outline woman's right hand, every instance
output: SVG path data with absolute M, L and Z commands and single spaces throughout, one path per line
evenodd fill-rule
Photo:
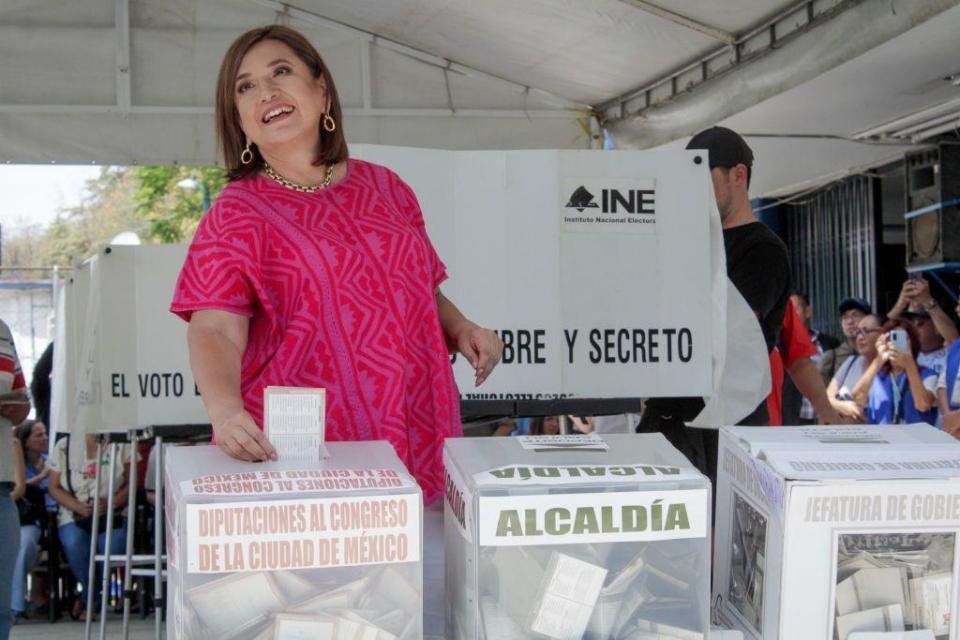
M 241 410 L 218 425 L 214 425 L 218 446 L 233 458 L 251 462 L 271 460 L 277 460 L 276 451 L 256 424 L 251 416 L 245 411 Z

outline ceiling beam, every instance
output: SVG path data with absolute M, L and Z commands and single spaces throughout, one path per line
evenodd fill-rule
M 346 116 L 399 117 L 431 117 L 565 119 L 572 120 L 584 117 L 586 113 L 570 110 L 479 109 L 423 108 L 376 108 L 346 107 L 342 110 Z M 16 104 L 0 104 L 0 114 L 85 115 L 100 115 L 130 113 L 136 115 L 207 115 L 212 117 L 214 113 L 213 107 L 193 106 L 145 106 L 135 105 L 128 108 L 123 108 L 113 105 Z
M 780 14 L 779 19 L 741 38 L 737 46 L 738 51 L 750 37 L 759 37 L 764 28 L 769 30 L 769 46 L 752 48 L 748 55 L 734 57 L 725 67 L 714 68 L 715 60 L 709 58 L 698 61 L 637 93 L 628 94 L 601 106 L 607 129 L 619 148 L 651 148 L 691 135 L 741 112 L 763 101 L 812 79 L 892 39 L 950 8 L 960 5 L 960 0 L 898 0 L 894 6 L 887 0 L 843 0 L 824 13 L 809 15 L 816 8 L 811 0 L 800 3 L 808 8 L 808 20 L 785 36 L 777 34 L 779 24 L 804 7 L 794 4 L 793 13 Z M 683 79 L 692 78 L 688 86 Z
M 816 9 L 817 0 L 800 0 L 788 8 L 755 26 L 735 40 L 732 46 L 723 46 L 678 67 L 666 73 L 656 80 L 626 92 L 600 104 L 598 110 L 605 113 L 617 108 L 621 112 L 611 117 L 622 117 L 638 101 L 642 102 L 641 108 L 650 108 L 657 102 L 671 99 L 678 93 L 686 92 L 715 76 L 780 46 L 798 33 L 832 17 L 848 6 L 855 4 L 861 0 L 843 0 L 836 6 L 817 14 Z M 803 13 L 803 21 L 789 20 L 798 13 Z
M 645 0 L 619 0 L 623 3 L 645 12 L 651 14 L 707 36 L 731 46 L 736 44 L 736 36 L 730 33 L 703 23 L 673 11 L 664 8 Z
M 130 11 L 129 0 L 115 0 L 115 33 L 116 55 L 115 81 L 116 89 L 116 104 L 119 109 L 130 109 L 132 99 L 130 65 Z
M 277 0 L 249 0 L 256 4 L 294 18 L 326 28 L 349 34 L 367 40 L 372 44 L 401 54 L 429 65 L 448 70 L 465 76 L 498 81 L 521 93 L 534 93 L 559 107 L 571 109 L 590 109 L 589 105 L 578 103 L 539 88 L 526 85 L 437 55 L 432 53 L 315 13 L 296 7 L 291 4 Z

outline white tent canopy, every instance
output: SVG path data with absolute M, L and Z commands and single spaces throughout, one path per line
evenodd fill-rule
M 225 48 L 239 33 L 254 26 L 283 21 L 304 32 L 323 54 L 333 72 L 346 114 L 346 131 L 350 142 L 454 149 L 589 148 L 601 142 L 600 125 L 607 126 L 619 145 L 646 147 L 685 137 L 705 125 L 722 120 L 749 133 L 827 135 L 843 138 L 960 96 L 960 88 L 944 80 L 957 71 L 960 0 L 726 0 L 720 3 L 697 0 L 523 0 L 293 0 L 292 4 L 269 0 L 0 0 L 0 161 L 19 163 L 208 164 L 216 161 L 211 114 L 216 73 Z M 756 194 L 778 192 L 900 153 L 905 149 L 832 139 L 775 138 L 753 141 L 758 157 Z M 843 45 L 842 29 L 855 29 L 855 44 Z M 803 162 L 791 157 L 802 148 Z

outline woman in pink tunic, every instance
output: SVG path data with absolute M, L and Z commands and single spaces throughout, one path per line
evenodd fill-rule
M 388 439 L 422 486 L 427 503 L 439 497 L 443 487 L 442 448 L 444 437 L 460 435 L 459 398 L 449 361 L 448 348 L 461 352 L 476 369 L 476 384 L 482 383 L 499 361 L 502 345 L 494 333 L 467 320 L 437 289 L 447 274 L 427 235 L 416 195 L 399 177 L 384 167 L 348 158 L 338 97 L 330 73 L 313 47 L 296 31 L 276 25 L 245 32 L 228 50 L 219 73 L 216 108 L 219 141 L 231 181 L 200 224 L 179 278 L 171 310 L 190 322 L 188 337 L 193 371 L 213 425 L 217 444 L 233 457 L 251 461 L 275 458 L 275 452 L 261 431 L 264 386 L 321 387 L 327 389 L 327 437 L 331 440 Z

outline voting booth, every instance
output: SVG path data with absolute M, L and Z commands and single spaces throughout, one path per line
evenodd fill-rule
M 359 146 L 353 156 L 388 166 L 413 187 L 421 205 L 429 234 L 451 277 L 440 288 L 471 319 L 498 332 L 505 345 L 502 362 L 483 387 L 474 388 L 474 370 L 459 357 L 453 366 L 463 400 L 549 400 L 572 397 L 603 398 L 710 395 L 713 379 L 714 332 L 724 332 L 724 320 L 713 311 L 726 292 L 716 290 L 726 282 L 722 239 L 705 153 L 689 151 L 442 151 Z
M 318 464 L 305 465 L 299 462 L 268 462 L 254 465 L 232 459 L 215 446 L 168 447 L 165 478 L 167 515 L 168 591 L 167 639 L 173 640 L 275 638 L 414 640 L 422 637 L 422 499 L 420 490 L 386 441 L 326 444 L 330 455 Z
M 80 266 L 64 286 L 63 333 L 66 343 L 64 367 L 67 385 L 66 396 L 73 401 L 65 413 L 67 430 L 86 432 L 164 425 L 200 424 L 209 422 L 191 372 L 186 342 L 186 324 L 168 311 L 178 273 L 186 255 L 186 245 L 107 246 Z
M 960 536 L 960 442 L 926 424 L 876 427 L 732 427 L 721 429 L 717 494 L 713 596 L 720 618 L 752 640 L 806 640 L 810 638 L 945 640 L 958 637 L 957 543 Z
M 444 517 L 447 637 L 458 639 L 596 639 L 638 637 L 707 639 L 709 627 L 710 486 L 709 481 L 659 434 L 448 439 L 445 445 L 446 496 Z

